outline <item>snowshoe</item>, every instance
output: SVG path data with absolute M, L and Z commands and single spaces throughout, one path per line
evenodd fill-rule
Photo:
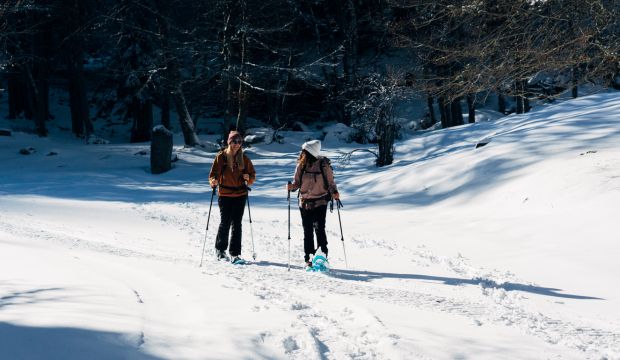
M 238 256 L 233 256 L 231 260 L 231 263 L 235 265 L 242 265 L 247 264 L 246 260 L 243 259 Z
M 329 263 L 325 254 L 320 251 L 318 251 L 315 255 L 312 260 L 312 266 L 310 271 L 317 272 L 329 272 Z

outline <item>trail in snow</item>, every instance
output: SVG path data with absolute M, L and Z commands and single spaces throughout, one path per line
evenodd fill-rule
M 449 271 L 467 280 L 450 292 L 433 290 L 439 288 L 442 281 L 455 281 L 456 277 L 425 276 L 420 274 L 393 274 L 359 270 L 333 269 L 330 275 L 304 273 L 294 260 L 292 272 L 286 272 L 286 262 L 265 260 L 241 267 L 217 262 L 207 252 L 205 269 L 200 270 L 204 275 L 223 277 L 230 288 L 250 294 L 261 300 L 261 305 L 256 311 L 273 308 L 293 313 L 295 318 L 286 332 L 261 334 L 261 340 L 281 347 L 288 357 L 295 359 L 360 358 L 390 358 L 406 356 L 419 357 L 416 353 L 402 354 L 390 350 L 397 348 L 399 337 L 384 326 L 382 319 L 372 314 L 363 303 L 372 302 L 395 305 L 407 309 L 420 309 L 465 317 L 480 325 L 489 323 L 517 328 L 549 343 L 579 350 L 587 359 L 599 359 L 607 354 L 620 353 L 620 334 L 575 323 L 530 309 L 522 292 L 511 290 L 507 278 L 514 285 L 517 281 L 509 272 L 488 272 L 484 278 L 464 278 L 481 270 L 471 267 L 464 258 L 441 258 L 422 248 L 412 249 L 388 239 L 373 239 L 351 231 L 348 242 L 362 248 L 366 247 L 389 253 L 398 247 L 401 256 L 426 265 L 441 265 Z M 118 256 L 141 258 L 196 266 L 204 233 L 200 225 L 205 216 L 199 205 L 185 203 L 177 205 L 142 204 L 121 211 L 144 218 L 147 222 L 160 223 L 176 228 L 187 235 L 184 239 L 175 239 L 174 246 L 157 249 L 148 248 L 148 239 L 126 239 L 120 233 L 120 239 L 93 241 L 90 235 L 78 229 L 52 224 L 34 217 L 26 224 L 20 217 L 3 216 L 0 220 L 0 228 L 16 237 L 31 238 L 46 244 L 60 244 L 68 249 L 85 249 Z M 262 259 L 281 259 L 288 246 L 285 235 L 278 235 L 273 229 L 286 229 L 286 221 L 253 219 Z M 331 306 L 330 298 L 334 296 L 346 297 L 351 305 L 343 308 Z M 142 329 L 137 340 L 139 347 L 152 336 L 148 329 Z M 139 305 L 148 305 L 139 291 L 131 288 Z M 330 228 L 328 236 L 332 239 L 339 239 L 339 233 Z M 212 214 L 212 224 L 218 224 L 218 214 Z M 246 233 L 245 238 L 246 254 L 250 242 Z M 420 286 L 421 279 L 433 283 Z M 206 240 L 212 242 L 215 230 Z M 343 263 L 341 258 L 331 263 Z M 299 259 L 299 250 L 293 254 Z M 297 225 L 293 231 L 301 232 Z M 523 289 L 530 285 L 520 284 Z

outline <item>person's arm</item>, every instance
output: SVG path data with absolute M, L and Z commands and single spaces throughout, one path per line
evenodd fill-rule
M 244 180 L 247 181 L 248 186 L 252 185 L 256 180 L 256 172 L 252 162 L 251 161 L 248 157 L 244 156 L 245 166 Z
M 324 173 L 326 177 L 328 184 L 328 191 L 332 196 L 335 200 L 339 199 L 339 193 L 335 180 L 332 167 L 328 163 L 324 165 Z
M 221 174 L 219 173 L 221 168 L 220 163 L 220 157 L 218 153 L 215 158 L 209 174 L 209 182 L 211 187 L 214 188 L 218 185 L 219 185 L 219 179 Z
M 287 189 L 290 191 L 295 191 L 300 188 L 301 178 L 301 169 L 300 164 L 297 164 L 294 175 L 292 184 L 287 184 Z

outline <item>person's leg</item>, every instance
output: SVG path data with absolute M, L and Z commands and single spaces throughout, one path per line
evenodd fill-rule
M 224 251 L 228 248 L 228 240 L 232 218 L 231 213 L 229 197 L 218 197 L 218 205 L 220 210 L 220 214 L 221 220 L 218 229 L 215 246 L 217 250 Z
M 231 212 L 232 228 L 229 253 L 232 257 L 241 255 L 242 229 L 242 222 L 246 201 L 246 196 L 231 198 Z
M 312 210 L 300 208 L 301 215 L 302 219 L 302 223 L 304 231 L 304 259 L 307 263 L 310 259 L 310 256 L 315 253 L 315 249 L 313 231 L 313 221 Z
M 327 205 L 323 205 L 313 209 L 313 224 L 317 239 L 317 245 L 327 257 L 328 251 L 327 245 L 328 243 L 325 229 L 326 217 Z

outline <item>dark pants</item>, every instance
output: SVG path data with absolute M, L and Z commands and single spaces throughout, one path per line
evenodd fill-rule
M 246 196 L 234 197 L 223 197 L 218 197 L 218 204 L 220 209 L 221 221 L 218 230 L 215 247 L 219 250 L 225 251 L 228 247 L 228 239 L 231 226 L 232 224 L 232 233 L 230 237 L 230 241 L 229 254 L 232 256 L 239 256 L 241 252 L 242 222 L 245 206 Z
M 310 255 L 315 253 L 317 247 L 315 247 L 313 233 L 316 233 L 317 243 L 326 256 L 328 252 L 327 243 L 328 245 L 325 228 L 327 205 L 323 205 L 312 209 L 308 209 L 300 208 L 304 233 L 304 250 L 305 254 L 304 258 L 306 262 L 310 259 Z

